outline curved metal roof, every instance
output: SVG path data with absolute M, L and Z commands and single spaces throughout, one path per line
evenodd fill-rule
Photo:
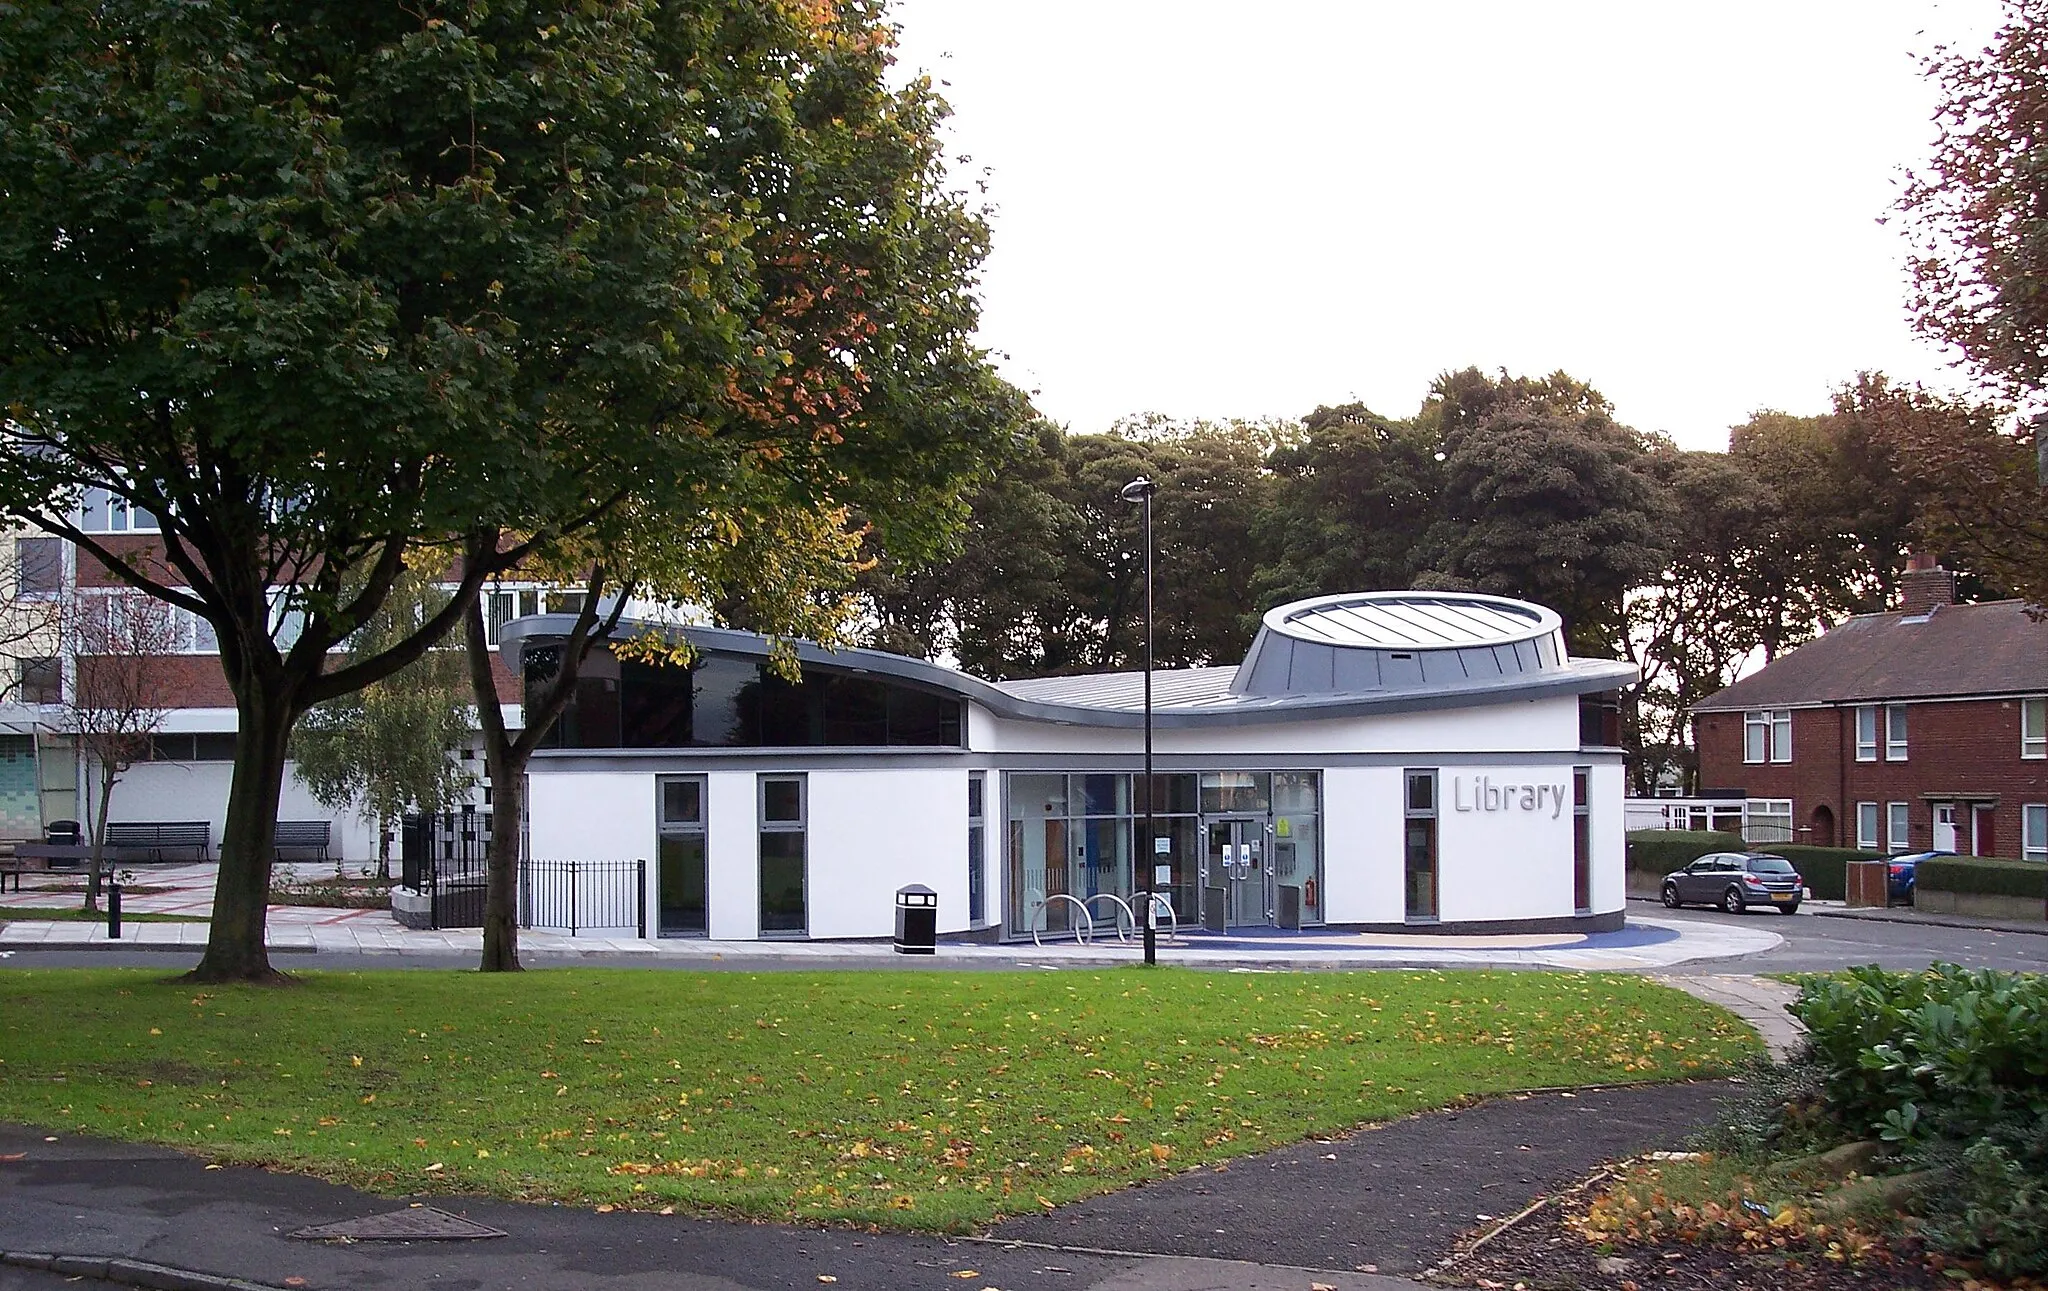
M 1563 656 L 1561 639 L 1540 637 L 1483 649 L 1527 652 L 1528 668 L 1465 666 L 1461 653 L 1474 647 L 1447 647 L 1425 673 L 1418 665 L 1411 676 L 1398 659 L 1357 688 L 1252 692 L 1237 685 L 1260 654 L 1259 641 L 1244 666 L 1162 670 L 1154 674 L 1154 724 L 1161 729 L 1223 727 L 1459 708 L 1618 689 L 1637 680 L 1635 665 L 1609 660 L 1574 660 Z M 1143 725 L 1143 673 L 1135 671 L 993 682 L 930 661 L 869 649 L 828 650 L 808 641 L 791 642 L 803 667 L 880 677 L 961 696 L 1004 718 L 1087 727 L 1136 728 Z M 726 629 L 633 622 L 618 626 L 621 638 L 655 630 L 708 653 L 767 658 L 774 643 L 763 635 Z M 574 615 L 548 614 L 511 620 L 499 630 L 502 647 L 565 637 L 573 627 Z M 1444 593 L 1475 601 L 1521 606 L 1522 602 Z M 1527 606 L 1554 625 L 1557 617 L 1541 607 Z M 1409 598 L 1437 594 L 1399 593 Z M 1537 642 L 1548 642 L 1540 657 Z
M 1474 593 L 1403 591 L 1340 594 L 1291 603 L 1268 611 L 1256 639 L 1230 685 L 1233 692 L 1245 695 L 1349 694 L 1413 689 L 1547 674 L 1570 669 L 1559 616 L 1546 608 L 1519 601 Z

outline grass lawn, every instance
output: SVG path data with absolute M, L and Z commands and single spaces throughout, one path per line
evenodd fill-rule
M 293 989 L 193 989 L 146 970 L 24 970 L 0 974 L 0 1119 L 184 1146 L 219 1159 L 293 1168 L 388 1192 L 442 1192 L 955 1231 L 1140 1180 L 1482 1094 L 1529 1087 L 1675 1078 L 1716 1073 L 1758 1045 L 1734 1016 L 1638 977 L 1550 973 L 1214 974 L 1173 969 L 995 973 L 710 974 L 562 969 L 508 976 L 429 972 L 307 973 Z
M 0 923 L 19 921 L 106 922 L 106 911 L 87 912 L 77 905 L 53 907 L 0 906 Z M 183 922 L 206 923 L 210 920 L 203 916 L 124 911 L 122 917 L 124 923 L 135 922 Z

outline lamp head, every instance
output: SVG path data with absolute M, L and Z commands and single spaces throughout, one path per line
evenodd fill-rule
M 1120 491 L 1121 500 L 1132 503 L 1140 503 L 1151 497 L 1156 490 L 1155 482 L 1142 475 L 1127 483 Z

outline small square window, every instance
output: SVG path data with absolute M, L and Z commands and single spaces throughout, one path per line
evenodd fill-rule
M 1435 811 L 1435 797 L 1436 777 L 1433 771 L 1409 771 L 1406 778 L 1407 790 L 1406 800 L 1408 813 L 1412 815 L 1433 815 Z
M 701 824 L 703 819 L 703 781 L 695 779 L 673 779 L 662 782 L 662 823 L 666 825 Z
M 803 782 L 796 778 L 764 778 L 761 783 L 761 807 L 763 823 L 800 823 L 804 820 L 803 801 Z
M 55 704 L 63 701 L 62 671 L 59 659 L 45 658 L 25 658 L 17 661 L 17 690 L 19 702 L 27 704 Z

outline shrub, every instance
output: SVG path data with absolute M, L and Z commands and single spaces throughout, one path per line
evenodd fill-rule
M 2040 900 L 2048 900 L 2048 866 L 2039 862 L 1958 856 L 1930 858 L 1919 863 L 1916 873 L 1916 887 L 1928 890 Z
M 1886 853 L 1863 850 L 1789 844 L 1759 848 L 1785 858 L 1798 870 L 1815 899 L 1844 900 L 1846 892 L 1846 864 L 1855 860 L 1881 859 Z
M 1626 867 L 1656 879 L 1685 866 L 1702 855 L 1723 851 L 1742 851 L 1746 847 L 1740 836 L 1731 833 L 1696 831 L 1640 830 L 1627 834 Z
M 1929 1237 L 1955 1253 L 1981 1257 L 2003 1276 L 2048 1271 L 2048 1240 L 2042 1233 L 2048 1210 L 2048 977 L 1938 965 L 1920 974 L 1888 974 L 1874 967 L 1855 968 L 1838 978 L 1809 979 L 1791 1010 L 1807 1028 L 1810 1056 L 1823 1070 L 1828 1111 L 1851 1135 L 1875 1134 L 1946 1177 L 1944 1187 L 1929 1189 Z

